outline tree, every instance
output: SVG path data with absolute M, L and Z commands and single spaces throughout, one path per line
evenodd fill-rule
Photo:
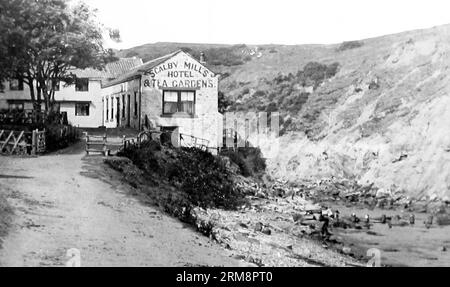
M 230 100 L 226 98 L 226 97 L 223 92 L 219 91 L 218 94 L 218 111 L 223 114 L 224 114 L 230 105 L 232 104 Z
M 19 77 L 30 87 L 30 96 L 36 110 L 40 108 L 43 100 L 45 106 L 45 110 L 49 113 L 53 111 L 55 90 L 54 81 L 62 81 L 69 85 L 75 81 L 74 69 L 84 69 L 89 67 L 101 70 L 108 61 L 116 60 L 112 51 L 103 47 L 103 32 L 105 28 L 96 21 L 95 11 L 91 9 L 84 3 L 72 4 L 67 0 L 1 0 L 0 5 L 0 50 L 1 54 L 0 63 L 5 68 L 0 76 L 0 80 L 9 79 Z M 119 35 L 117 30 L 109 34 L 117 39 Z

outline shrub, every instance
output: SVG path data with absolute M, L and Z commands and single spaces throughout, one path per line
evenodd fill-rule
M 316 62 L 310 62 L 304 66 L 304 75 L 305 77 L 310 79 L 314 82 L 315 86 L 317 86 L 326 79 L 327 75 L 327 65 Z
M 234 48 L 230 47 L 222 47 L 218 48 L 211 48 L 206 50 L 205 52 L 205 56 L 209 64 L 214 65 L 233 66 L 237 65 L 241 65 L 245 62 L 242 56 L 237 53 L 235 53 Z
M 346 50 L 358 48 L 363 46 L 364 44 L 363 42 L 359 41 L 344 41 L 337 49 L 337 51 L 341 52 Z
M 226 112 L 228 108 L 232 103 L 225 95 L 223 92 L 219 91 L 218 94 L 218 109 L 219 113 L 223 113 L 222 114 Z
M 242 175 L 247 177 L 249 176 L 256 175 L 260 173 L 265 171 L 266 167 L 266 163 L 259 148 L 251 147 L 242 147 L 235 150 L 227 149 L 222 150 L 220 155 L 228 157 L 230 160 L 238 166 Z
M 226 167 L 225 163 L 218 157 L 214 156 L 208 152 L 194 148 L 182 148 L 176 150 L 177 154 L 177 160 L 171 165 L 178 169 L 174 176 L 172 173 L 172 179 L 180 182 L 183 191 L 187 193 L 191 202 L 195 205 L 205 208 L 208 207 L 216 207 L 228 209 L 236 209 L 242 201 L 242 195 L 238 189 L 234 186 L 232 175 Z
M 56 113 L 50 113 L 43 124 L 38 129 L 44 129 L 45 127 L 46 133 L 45 135 L 46 139 L 46 151 L 53 151 L 64 148 L 68 146 L 72 143 L 77 141 L 80 136 L 78 129 L 72 134 L 68 134 L 67 131 L 74 128 L 68 124 L 65 125 L 61 124 L 61 118 L 60 114 Z
M 243 196 L 239 188 L 235 185 L 231 171 L 227 169 L 225 162 L 219 157 L 214 156 L 210 153 L 196 148 L 174 148 L 166 146 L 162 146 L 158 143 L 154 141 L 149 141 L 139 148 L 131 148 L 124 151 L 121 154 L 131 159 L 137 166 L 143 170 L 146 176 L 150 178 L 159 177 L 170 182 L 175 187 L 180 189 L 185 194 L 188 201 L 191 205 L 202 207 L 202 208 L 215 207 L 227 209 L 235 209 L 241 205 L 244 201 Z M 182 206 L 186 208 L 185 200 Z
M 253 95 L 253 97 L 264 97 L 266 96 L 266 92 L 261 90 L 256 91 Z
M 337 73 L 339 69 L 340 64 L 337 62 L 335 62 L 327 66 L 326 73 L 326 78 L 330 78 L 334 77 Z

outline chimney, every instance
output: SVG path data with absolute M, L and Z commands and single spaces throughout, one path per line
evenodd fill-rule
M 204 52 L 201 52 L 200 55 L 200 63 L 202 64 L 206 64 L 205 56 Z

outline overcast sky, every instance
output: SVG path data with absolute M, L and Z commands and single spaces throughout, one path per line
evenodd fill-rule
M 277 0 L 83 0 L 97 10 L 101 22 L 110 27 L 120 29 L 123 42 L 119 45 L 114 45 L 115 48 L 127 48 L 148 43 L 161 42 L 171 42 L 245 44 L 288 44 L 337 43 L 347 40 L 362 39 L 414 29 L 426 28 L 450 23 L 450 1 L 444 0 Z

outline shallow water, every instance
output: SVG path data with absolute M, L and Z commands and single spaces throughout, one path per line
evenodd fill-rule
M 430 229 L 426 228 L 424 222 L 427 218 L 429 214 L 404 211 L 388 210 L 378 209 L 380 208 L 370 209 L 356 206 L 352 207 L 333 202 L 325 203 L 334 210 L 338 209 L 342 217 L 348 217 L 354 212 L 361 220 L 367 214 L 373 219 L 378 218 L 384 213 L 387 217 L 398 215 L 402 217 L 401 221 L 408 222 L 409 215 L 413 213 L 416 219 L 414 225 L 400 226 L 393 225 L 390 229 L 387 224 L 376 223 L 375 220 L 370 220 L 372 224 L 369 229 L 364 228 L 360 230 L 351 229 L 333 228 L 331 231 L 336 235 L 342 237 L 346 244 L 350 246 L 355 253 L 364 256 L 367 251 L 372 248 L 376 248 L 380 250 L 381 254 L 381 266 L 450 266 L 450 226 L 439 226 L 434 222 Z M 444 246 L 448 251 L 442 251 Z

